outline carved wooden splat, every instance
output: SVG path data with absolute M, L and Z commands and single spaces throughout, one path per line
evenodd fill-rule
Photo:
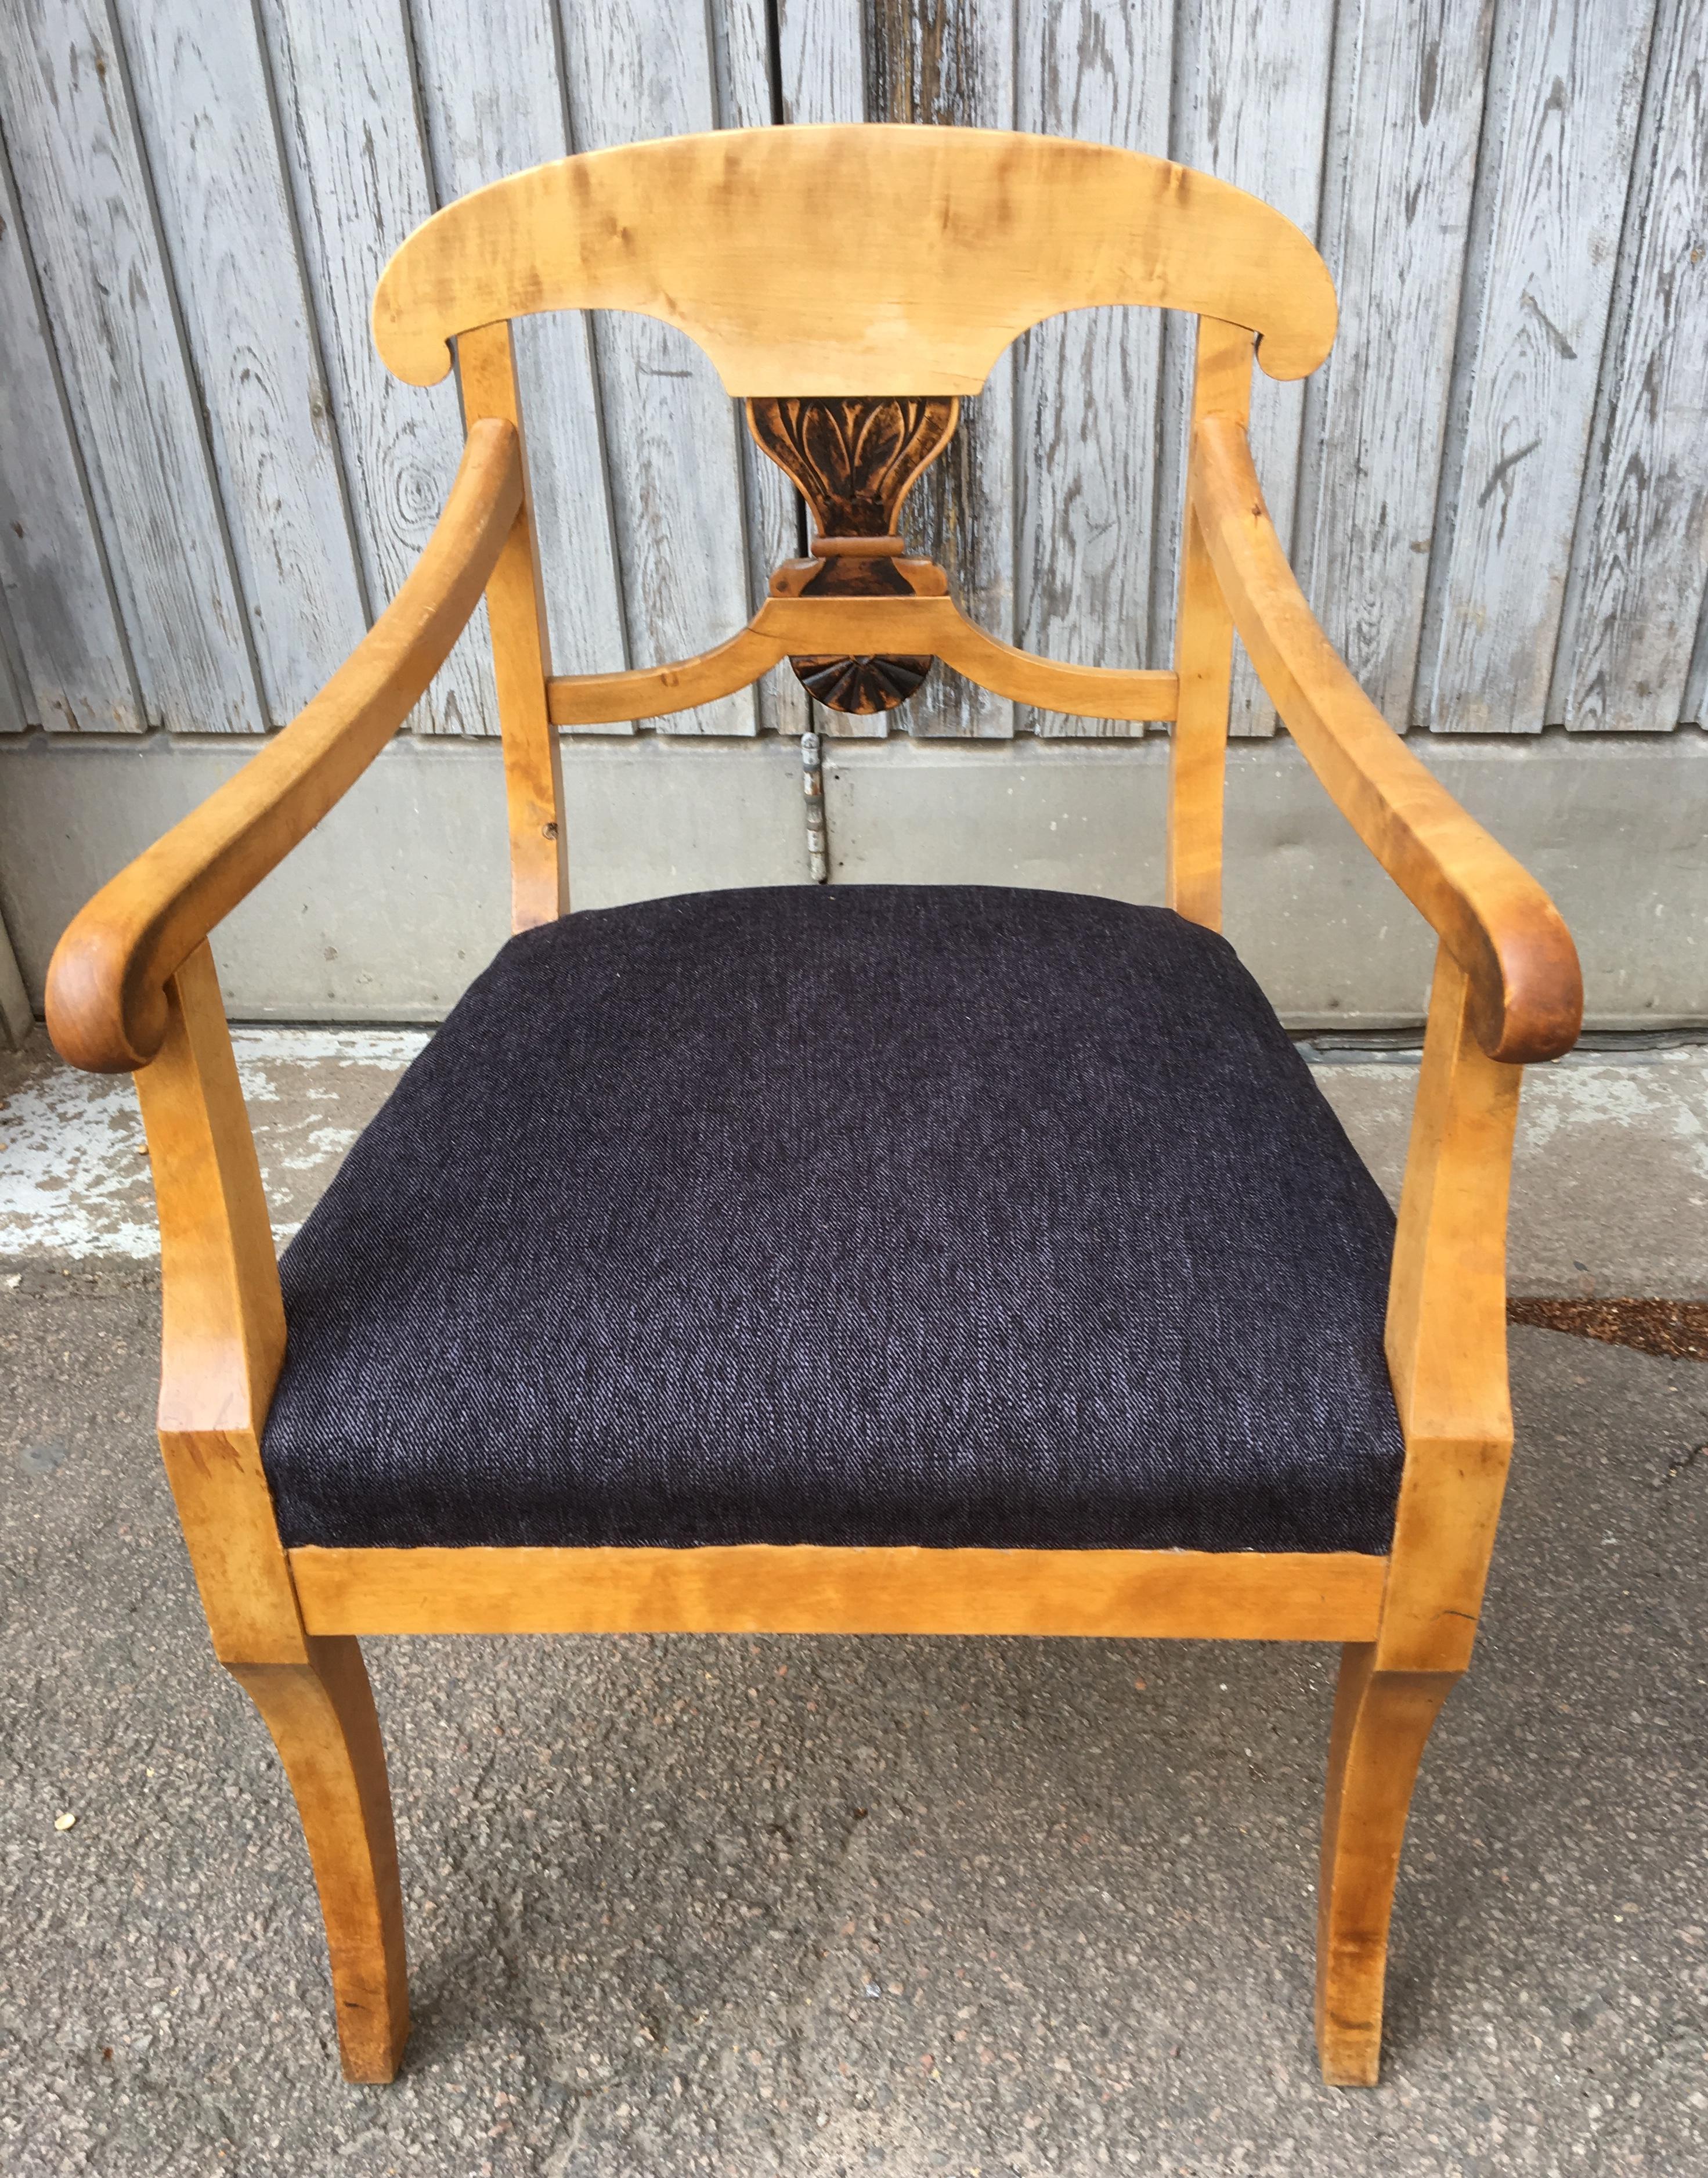
M 749 398 L 745 403 L 750 431 L 760 446 L 792 479 L 806 499 L 819 533 L 810 544 L 812 561 L 791 564 L 772 578 L 773 592 L 794 595 L 904 595 L 921 588 L 940 589 L 941 577 L 929 562 L 909 561 L 895 525 L 898 506 L 919 477 L 947 444 L 958 421 L 959 400 L 947 397 L 884 397 L 861 398 Z M 838 656 L 792 657 L 794 671 L 817 701 L 839 712 L 865 714 L 893 709 L 921 686 L 934 661 L 930 655 Z

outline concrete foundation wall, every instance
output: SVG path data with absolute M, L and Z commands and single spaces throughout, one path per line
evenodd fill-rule
M 508 884 L 500 758 L 495 745 L 398 740 L 323 824 L 216 934 L 215 946 L 232 1015 L 254 1020 L 408 1021 L 439 1019 L 506 935 Z M 1688 730 L 1662 737 L 1415 740 L 1412 745 L 1454 793 L 1547 884 L 1577 933 L 1585 966 L 1590 1026 L 1617 1030 L 1708 1022 L 1708 738 Z M 1160 736 L 1139 743 L 827 743 L 826 774 L 832 876 L 838 882 L 977 882 L 1076 889 L 1145 902 L 1161 898 L 1168 745 Z M 1433 942 L 1420 919 L 1369 859 L 1288 740 L 1235 743 L 1229 761 L 1227 933 L 1291 1026 L 1375 1029 L 1421 1019 Z M 798 746 L 787 742 L 702 742 L 651 737 L 565 743 L 567 848 L 578 909 L 701 889 L 805 881 Z M 64 923 L 95 889 L 237 767 L 255 744 L 205 740 L 69 741 L 35 735 L 0 743 L 0 908 L 37 1010 L 48 959 Z

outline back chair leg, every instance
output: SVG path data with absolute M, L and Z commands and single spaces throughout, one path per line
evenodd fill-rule
M 275 1741 L 296 1798 L 319 1889 L 329 1951 L 342 2067 L 349 2081 L 380 2083 L 395 2077 L 409 2028 L 401 1898 L 386 1766 L 372 1689 L 356 1639 L 309 1637 L 308 1664 L 229 1666 L 258 1707 Z
M 1436 1716 L 1460 1674 L 1377 1671 L 1374 1643 L 1344 1645 L 1332 1730 L 1318 1897 L 1316 2032 L 1323 2078 L 1334 2087 L 1374 2086 L 1378 2078 L 1389 1928 L 1404 1831 L 1422 1754 Z

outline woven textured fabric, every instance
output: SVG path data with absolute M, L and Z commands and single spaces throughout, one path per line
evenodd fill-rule
M 286 1543 L 341 1546 L 776 1543 L 1385 1551 L 1402 1455 L 1381 1339 L 1393 1217 L 1260 992 L 1224 939 L 1168 912 L 1071 895 L 986 888 L 860 886 L 728 891 L 580 914 L 510 942 L 401 1081 L 283 1258 L 289 1348 L 264 1446 Z

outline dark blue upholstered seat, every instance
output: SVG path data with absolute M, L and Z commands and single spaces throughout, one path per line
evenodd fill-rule
M 794 1543 L 1383 1551 L 1390 1536 L 1402 1450 L 1381 1343 L 1392 1215 L 1259 990 L 1225 940 L 1170 913 L 1078 895 L 978 887 L 846 887 L 728 891 L 582 913 L 510 941 L 403 1077 L 284 1257 L 289 1352 L 265 1438 L 265 1461 L 287 1545 Z

